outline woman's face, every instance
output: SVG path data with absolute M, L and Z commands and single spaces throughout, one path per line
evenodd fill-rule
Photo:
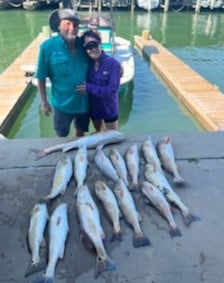
M 84 46 L 89 57 L 96 61 L 97 61 L 101 54 L 101 46 L 99 42 L 94 38 L 90 37 L 85 37 L 84 40 Z

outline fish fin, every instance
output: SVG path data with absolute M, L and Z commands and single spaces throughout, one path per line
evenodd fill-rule
M 106 239 L 106 236 L 104 231 L 101 227 L 100 236 L 101 234 L 101 239 L 104 240 Z
M 177 176 L 173 178 L 174 185 L 175 184 L 180 185 L 184 183 L 184 180 L 181 176 Z
M 169 144 L 167 143 L 171 143 L 171 137 L 169 136 L 165 136 L 164 139 L 164 143 Z
M 169 231 L 171 238 L 176 237 L 181 237 L 182 235 L 179 229 L 180 228 L 175 227 L 177 228 L 174 228 L 170 227 Z
M 38 201 L 40 202 L 38 203 L 44 203 L 48 204 L 53 200 L 50 198 L 50 194 L 47 195 L 42 197 L 40 197 Z
M 99 143 L 96 148 L 97 152 L 99 150 L 102 150 L 105 144 L 103 143 Z
M 141 214 L 139 212 L 138 214 L 138 218 L 139 222 L 142 222 L 143 220 L 143 218 Z
M 116 266 L 112 259 L 111 260 L 108 256 L 104 259 L 103 259 L 99 257 L 97 257 L 96 265 L 95 267 L 94 278 L 96 279 L 104 272 L 110 271 L 114 271 L 116 270 Z
M 147 238 L 149 237 L 147 237 L 141 233 L 135 233 L 134 235 L 133 244 L 135 248 L 137 248 L 143 246 L 151 245 L 150 240 Z
M 76 198 L 78 193 L 82 186 L 77 186 L 74 192 L 73 197 Z
M 110 241 L 112 242 L 116 240 L 121 241 L 123 241 L 123 236 L 121 230 L 117 231 L 114 231 L 113 229 L 112 235 Z
M 41 261 L 37 264 L 34 264 L 30 263 L 26 270 L 25 275 L 25 277 L 27 277 L 32 274 L 43 270 L 45 269 L 47 264 L 46 263 L 45 261 Z
M 138 191 L 139 187 L 138 183 L 134 183 L 132 182 L 128 188 L 129 188 L 129 191 Z
M 40 275 L 42 276 L 38 276 L 33 282 L 34 283 L 54 283 L 56 282 L 54 277 L 47 277 L 44 275 Z
M 35 154 L 35 160 L 38 160 L 46 156 L 48 154 L 43 150 L 45 149 L 39 149 L 41 150 L 37 149 L 29 149 L 29 151 Z
M 191 223 L 198 221 L 201 221 L 201 218 L 191 213 L 186 214 L 188 215 L 182 215 L 183 217 L 183 219 L 185 226 L 189 227 Z
M 155 207 L 153 203 L 151 202 L 152 201 L 147 198 L 144 198 L 144 202 L 148 205 L 154 207 Z

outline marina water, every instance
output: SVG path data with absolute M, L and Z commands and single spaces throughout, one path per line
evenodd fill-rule
M 132 41 L 134 35 L 141 35 L 143 29 L 148 29 L 154 39 L 159 42 L 223 92 L 224 92 L 223 68 L 224 60 L 223 52 L 224 40 L 224 14 L 220 12 L 202 12 L 198 15 L 193 12 L 154 12 L 136 11 L 132 13 L 128 11 L 115 11 L 114 16 L 116 27 L 116 34 Z M 166 86 L 151 67 L 148 59 L 144 57 L 134 48 L 135 68 L 135 74 L 134 81 L 120 95 L 120 130 L 132 136 L 143 134 L 197 132 L 203 130 L 197 122 Z M 48 17 L 51 10 L 41 10 L 29 11 L 13 9 L 0 11 L 0 73 L 4 70 L 42 30 L 42 26 L 48 25 Z M 52 126 L 51 118 L 43 116 L 39 107 L 39 99 L 37 89 L 33 88 L 29 95 L 29 99 L 12 127 L 9 138 L 28 138 L 51 137 L 55 136 Z

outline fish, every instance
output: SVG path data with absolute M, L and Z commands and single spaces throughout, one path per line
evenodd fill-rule
M 117 181 L 119 176 L 118 175 L 110 160 L 105 154 L 102 149 L 102 146 L 98 146 L 94 155 L 94 160 L 96 165 L 101 172 L 107 177 L 114 181 Z
M 73 174 L 73 166 L 72 161 L 70 157 L 66 155 L 64 155 L 57 161 L 56 165 L 53 180 L 51 189 L 49 194 L 43 197 L 42 199 L 43 201 L 47 201 L 56 198 L 58 195 L 63 194 L 64 194 L 67 188 L 69 181 L 70 181 Z
M 153 144 L 151 137 L 148 137 L 147 140 L 146 140 L 143 142 L 141 147 L 143 155 L 147 163 L 151 163 L 154 167 L 155 169 L 162 170 L 161 166 L 161 162 L 158 156 L 156 149 Z
M 170 227 L 169 231 L 171 238 L 181 236 L 181 233 L 174 219 L 172 214 L 170 205 L 164 195 L 157 187 L 150 183 L 146 181 L 145 180 L 142 184 L 141 189 L 142 194 L 154 205 L 161 214 L 167 221 Z
M 31 255 L 32 257 L 31 262 L 26 271 L 25 276 L 26 277 L 34 273 L 42 270 L 46 268 L 46 264 L 45 260 L 41 260 L 40 255 L 40 248 L 45 245 L 44 236 L 44 232 L 46 228 L 47 222 L 49 218 L 47 207 L 48 206 L 44 203 L 36 203 L 33 208 L 31 212 L 31 216 L 29 224 L 28 235 L 27 240 L 28 238 L 28 244 L 30 252 L 31 250 Z
M 107 131 L 95 133 L 91 135 L 87 135 L 68 142 L 57 144 L 53 146 L 45 148 L 38 150 L 34 149 L 30 149 L 30 151 L 34 152 L 36 155 L 36 159 L 39 159 L 53 152 L 59 151 L 66 152 L 80 147 L 85 144 L 87 148 L 95 148 L 100 144 L 104 145 L 123 142 L 125 139 L 125 134 L 119 131 L 115 130 L 105 130 Z
M 126 165 L 124 160 L 120 153 L 117 149 L 113 148 L 112 148 L 109 153 L 109 155 L 113 165 L 117 172 L 118 176 L 122 178 L 127 186 L 129 185 L 128 178 L 128 174 Z
M 77 192 L 77 198 L 76 202 L 77 212 L 79 220 L 81 231 L 91 242 L 94 246 L 96 251 L 96 262 L 94 274 L 95 279 L 99 277 L 103 273 L 109 271 L 116 271 L 116 266 L 113 260 L 109 256 L 105 249 L 103 242 L 103 239 L 105 239 L 105 234 L 101 225 L 100 221 L 100 217 L 98 209 L 90 193 L 89 189 L 87 185 L 83 185 Z
M 128 223 L 130 224 L 134 231 L 133 242 L 134 247 L 138 248 L 138 247 L 150 245 L 150 242 L 147 236 L 145 236 L 140 226 L 140 221 L 142 221 L 142 219 L 138 211 L 137 211 L 135 203 L 133 198 L 130 192 L 124 182 L 121 178 L 119 178 L 115 185 L 114 190 L 116 196 L 118 201 L 119 206 Z
M 129 174 L 131 178 L 131 181 L 130 188 L 134 190 L 138 189 L 139 183 L 138 185 L 139 169 L 139 164 L 140 160 L 139 156 L 138 147 L 137 143 L 133 143 L 135 144 L 130 145 L 126 151 L 125 156 L 126 163 Z
M 146 180 L 153 184 L 163 192 L 165 196 L 170 202 L 175 204 L 180 210 L 185 224 L 187 226 L 189 226 L 192 222 L 200 220 L 200 218 L 194 215 L 190 210 L 183 202 L 171 186 L 166 177 L 160 170 L 155 170 L 153 166 L 150 164 L 146 164 L 145 166 L 144 173 Z
M 118 241 L 122 241 L 122 234 L 121 230 L 120 221 L 121 213 L 115 196 L 111 189 L 102 181 L 96 181 L 95 184 L 95 191 L 96 195 L 101 202 L 111 221 L 113 226 L 113 231 L 111 239 L 111 241 L 118 240 Z
M 77 189 L 76 191 L 83 185 L 86 178 L 88 164 L 87 151 L 86 145 L 82 145 L 77 151 L 75 156 L 74 165 L 74 174 L 77 184 Z M 76 195 L 76 192 L 75 193 Z
M 53 213 L 50 218 L 49 229 L 49 258 L 46 270 L 44 274 L 39 277 L 35 279 L 34 283 L 55 283 L 55 271 L 58 260 L 64 258 L 66 240 L 69 232 L 68 218 L 67 213 L 67 204 L 65 203 L 61 203 L 54 209 Z
M 157 142 L 157 148 L 158 154 L 162 164 L 163 168 L 168 172 L 173 175 L 173 182 L 176 184 L 182 184 L 184 183 L 184 179 L 183 178 L 180 174 L 178 170 L 178 167 L 175 161 L 175 157 L 173 147 L 171 141 L 171 137 L 167 136 L 161 140 Z

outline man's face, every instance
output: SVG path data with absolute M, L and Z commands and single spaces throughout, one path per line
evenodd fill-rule
M 69 20 L 65 19 L 60 21 L 59 28 L 60 33 L 65 40 L 68 41 L 72 41 L 76 38 L 78 31 L 78 26 L 73 22 Z

